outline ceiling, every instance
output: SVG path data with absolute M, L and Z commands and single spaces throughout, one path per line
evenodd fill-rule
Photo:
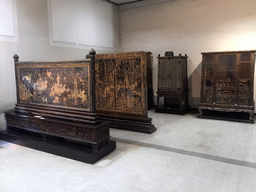
M 121 5 L 126 4 L 133 3 L 141 1 L 144 1 L 142 0 L 106 0 L 112 3 L 117 5 Z

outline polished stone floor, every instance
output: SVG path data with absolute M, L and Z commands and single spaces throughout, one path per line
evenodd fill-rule
M 157 129 L 154 134 L 147 134 L 111 129 L 111 138 L 117 142 L 117 149 L 109 155 L 93 165 L 83 163 L 42 152 L 8 143 L 0 140 L 0 192 L 33 192 L 37 191 L 50 192 L 124 192 L 144 192 L 148 191 L 157 192 L 169 192 L 173 191 L 178 192 L 205 192 L 209 191 L 216 192 L 252 192 L 256 191 L 256 124 L 252 124 L 226 121 L 203 119 L 198 119 L 196 114 L 188 114 L 183 116 L 170 114 L 156 113 L 152 110 L 148 113 Z

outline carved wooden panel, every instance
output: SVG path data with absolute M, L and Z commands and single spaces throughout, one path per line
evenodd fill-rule
M 89 140 L 89 135 L 90 137 L 89 133 L 89 130 L 87 129 L 78 128 L 77 131 L 77 138 L 85 140 Z
M 60 130 L 60 135 L 66 136 L 69 137 L 74 137 L 75 139 L 76 135 L 76 127 L 70 126 L 61 125 Z
M 179 92 L 179 91 L 181 88 L 181 81 L 183 81 L 183 78 L 181 78 L 181 70 L 182 70 L 181 66 L 183 66 L 179 63 L 178 59 L 172 59 L 168 62 L 170 62 L 169 67 L 169 91 L 174 92 Z M 184 79 L 186 79 L 185 77 Z
M 162 94 L 178 93 L 183 92 L 187 92 L 187 56 L 176 56 L 166 57 L 168 56 L 160 57 L 160 54 L 158 57 L 158 92 Z
M 45 122 L 45 123 L 47 127 L 46 133 L 47 132 L 55 134 L 59 134 L 58 135 L 60 134 L 60 130 L 62 126 L 61 124 L 57 123 L 53 123 Z
M 137 115 L 147 117 L 147 97 L 147 76 L 146 74 L 147 70 L 146 66 L 147 58 L 147 52 L 132 52 L 130 53 L 100 54 L 96 55 L 95 75 L 96 87 L 96 109 L 98 112 L 116 114 Z
M 25 128 L 29 128 L 30 126 L 30 122 L 27 120 L 20 118 L 18 118 L 17 121 L 19 127 Z
M 82 108 L 85 109 L 89 109 L 89 67 L 88 62 L 82 61 L 84 62 L 75 62 L 41 63 L 23 63 L 21 62 L 16 65 L 17 91 L 18 102 L 34 103 L 39 104 L 43 104 L 48 105 L 48 104 L 61 106 Z
M 18 120 L 17 119 L 17 118 L 10 116 L 6 117 L 6 119 L 7 125 L 14 126 L 18 126 L 19 124 Z
M 202 96 L 203 95 L 202 99 L 204 102 L 211 103 L 213 99 L 213 84 L 214 80 L 213 71 L 213 64 L 211 63 L 206 63 L 203 67 L 203 71 L 202 75 L 203 79 L 203 83 L 202 83 L 204 86 L 203 92 Z M 212 57 L 208 58 L 206 56 L 207 60 L 211 61 L 214 59 L 210 58 Z
M 249 105 L 250 103 L 250 80 L 246 79 L 244 79 L 240 78 L 239 83 L 239 88 L 238 99 L 238 103 L 244 105 Z
M 181 66 L 180 64 L 181 70 L 180 76 L 183 77 L 187 77 L 187 61 L 183 59 L 181 61 Z M 177 87 L 181 89 L 181 92 L 185 92 L 188 91 L 187 80 L 187 78 L 181 78 L 180 87 Z
M 37 120 L 33 119 L 32 121 L 31 119 L 31 127 L 36 130 L 38 131 L 42 131 L 46 132 L 47 127 L 46 127 L 45 123 L 41 120 Z M 40 117 L 35 117 L 38 118 L 40 119 Z
M 216 82 L 216 103 L 224 103 L 228 104 L 229 103 L 231 104 L 236 102 L 236 73 L 233 71 L 218 71 L 217 75 L 215 76 L 217 77 Z
M 158 68 L 159 72 L 158 77 L 159 79 L 158 84 L 159 84 L 158 88 L 160 92 L 168 92 L 169 88 L 169 80 L 168 82 L 169 76 L 169 61 L 167 60 L 159 60 L 159 64 Z
M 7 124 L 11 126 L 12 126 L 16 127 L 15 126 L 23 128 L 29 128 L 30 126 L 30 122 L 27 120 L 22 118 L 18 118 L 11 116 L 6 119 L 7 120 Z

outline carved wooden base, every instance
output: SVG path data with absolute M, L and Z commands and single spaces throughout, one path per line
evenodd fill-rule
M 0 139 L 9 142 L 38 150 L 49 153 L 64 157 L 83 162 L 92 164 L 96 162 L 111 153 L 116 147 L 116 141 L 106 140 L 105 143 L 97 151 L 93 150 L 91 146 L 80 143 L 77 143 L 63 138 L 47 135 L 44 137 L 42 137 L 42 134 L 37 133 L 21 129 L 11 127 L 7 127 L 7 131 L 0 131 Z
M 199 106 L 199 110 L 198 108 L 199 113 L 198 117 L 201 118 L 217 119 L 224 120 L 236 121 L 241 122 L 245 122 L 254 123 L 254 106 L 248 106 L 250 107 L 242 106 L 236 106 L 233 108 L 227 108 L 224 106 L 217 106 L 215 107 L 207 106 L 203 105 L 205 106 Z
M 102 121 L 96 124 L 93 124 L 67 120 L 55 118 L 39 116 L 30 114 L 19 113 L 11 112 L 6 112 L 5 115 L 8 127 L 12 127 L 38 133 L 42 135 L 49 135 L 68 139 L 89 145 L 95 150 L 98 150 L 102 144 L 109 140 L 109 126 L 110 122 Z
M 151 118 L 133 117 L 123 116 L 119 116 L 103 114 L 99 114 L 101 118 L 101 119 L 109 121 L 111 121 L 110 128 L 114 128 L 119 129 L 132 131 L 145 133 L 149 133 L 150 134 L 157 130 L 156 129 L 154 125 L 152 124 L 152 120 Z

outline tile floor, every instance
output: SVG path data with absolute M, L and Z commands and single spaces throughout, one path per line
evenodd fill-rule
M 216 192 L 252 192 L 256 191 L 256 124 L 234 122 L 204 119 L 198 119 L 196 114 L 188 114 L 184 116 L 170 114 L 156 113 L 152 110 L 148 112 L 158 130 L 152 134 L 146 134 L 113 129 L 110 132 L 112 139 L 117 141 L 117 149 L 109 155 L 93 165 L 83 163 L 1 141 L 0 142 L 0 192 L 41 192 L 129 192 L 159 192 L 163 191 L 168 192 L 205 192 L 209 191 Z

